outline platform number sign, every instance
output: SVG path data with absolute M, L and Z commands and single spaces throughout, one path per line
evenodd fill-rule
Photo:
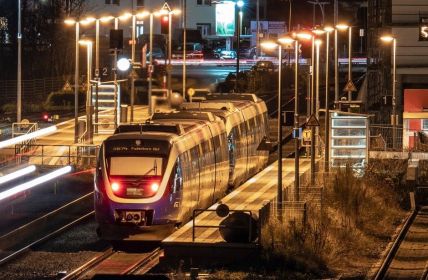
M 420 17 L 419 26 L 419 41 L 428 41 L 428 17 Z

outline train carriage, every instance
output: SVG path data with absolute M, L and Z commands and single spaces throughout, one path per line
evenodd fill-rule
M 257 150 L 258 146 L 268 134 L 266 108 L 264 102 L 252 95 L 237 95 L 235 99 L 220 96 L 200 103 L 184 104 L 180 110 L 166 113 L 155 113 L 145 124 L 120 126 L 114 135 L 104 141 L 100 150 L 95 177 L 95 205 L 96 217 L 99 224 L 98 232 L 102 238 L 109 240 L 161 240 L 172 232 L 174 228 L 189 220 L 195 208 L 207 208 L 224 195 L 228 187 L 239 185 L 264 167 L 267 162 L 267 152 Z

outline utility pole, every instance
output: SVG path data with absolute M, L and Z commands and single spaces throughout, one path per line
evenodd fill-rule
M 21 121 L 21 117 L 22 101 L 21 103 L 22 95 L 22 75 L 21 77 L 22 71 L 22 67 L 21 63 L 22 57 L 22 43 L 21 22 L 21 0 L 18 0 L 18 32 L 17 36 L 18 46 L 18 52 L 17 73 L 17 122 L 20 123 Z

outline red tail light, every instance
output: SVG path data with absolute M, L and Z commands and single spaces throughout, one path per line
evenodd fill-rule
M 117 182 L 112 182 L 111 184 L 111 188 L 114 193 L 118 193 L 119 192 L 121 187 L 119 183 Z
M 44 114 L 43 117 L 44 120 L 48 120 L 48 114 Z
M 159 186 L 158 182 L 152 182 L 150 186 L 151 191 L 154 193 L 156 193 L 158 191 L 159 187 Z

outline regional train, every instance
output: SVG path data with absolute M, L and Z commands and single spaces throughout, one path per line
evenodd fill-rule
M 205 209 L 220 199 L 232 188 L 241 184 L 266 166 L 268 158 L 268 151 L 259 151 L 258 146 L 268 138 L 268 121 L 266 104 L 253 94 L 238 94 L 222 95 L 208 95 L 207 100 L 195 103 L 183 103 L 178 110 L 154 114 L 144 124 L 119 126 L 113 135 L 107 138 L 102 144 L 98 155 L 94 184 L 94 194 L 96 219 L 98 223 L 97 233 L 104 240 L 134 240 L 159 241 L 166 237 L 182 224 L 191 219 L 194 209 Z

